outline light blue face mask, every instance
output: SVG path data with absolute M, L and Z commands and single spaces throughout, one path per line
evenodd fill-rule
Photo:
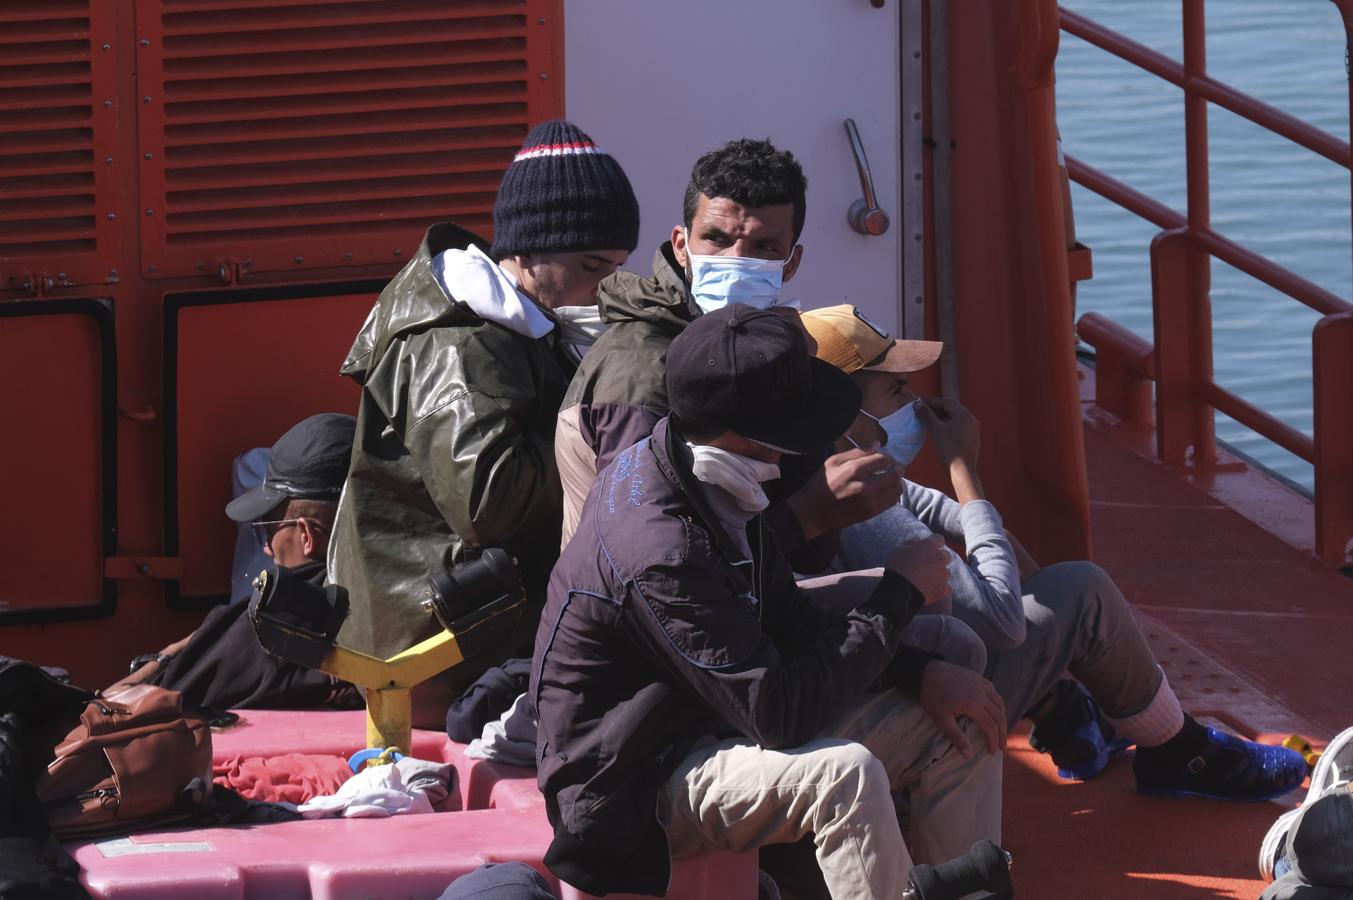
M 760 309 L 764 309 L 779 305 L 785 261 L 728 256 L 701 256 L 689 255 L 691 270 L 691 294 L 703 312 L 710 312 L 731 304 L 744 304 Z
M 902 407 L 887 416 L 879 418 L 863 410 L 861 412 L 878 423 L 887 436 L 884 451 L 901 465 L 908 465 L 915 459 L 925 442 L 927 431 L 917 412 L 918 399 Z

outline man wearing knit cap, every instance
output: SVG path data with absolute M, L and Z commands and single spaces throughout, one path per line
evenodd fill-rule
M 575 308 L 595 305 L 597 284 L 623 264 L 638 241 L 638 203 L 622 168 L 575 125 L 558 119 L 534 127 L 502 179 L 494 206 L 493 246 L 450 222 L 432 226 L 414 257 L 383 290 L 340 370 L 362 387 L 356 442 L 336 521 L 329 556 L 330 578 L 351 592 L 351 610 L 337 643 L 385 659 L 438 632 L 438 621 L 420 607 L 430 575 L 473 561 L 488 547 L 502 547 L 517 560 L 531 610 L 538 610 L 559 543 L 562 498 L 552 449 L 555 418 L 574 366 L 560 345 L 561 324 Z M 498 654 L 486 654 L 443 677 L 441 697 L 424 692 L 427 716 L 415 705 L 415 719 L 440 718 L 452 691 L 517 648 L 515 639 Z M 536 616 L 529 612 L 520 626 L 521 642 L 528 647 Z

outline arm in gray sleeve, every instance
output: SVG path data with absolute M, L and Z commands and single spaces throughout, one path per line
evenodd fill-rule
M 833 570 L 840 572 L 883 566 L 893 551 L 902 544 L 926 538 L 933 532 L 966 546 L 967 560 L 954 553 L 949 566 L 952 613 L 975 631 L 991 649 L 1007 649 L 1022 644 L 1026 634 L 1018 566 L 997 510 L 988 501 L 975 501 L 962 505 L 940 493 L 907 482 L 902 501 L 869 520 L 845 528 Z M 914 499 L 919 504 L 916 510 L 909 506 Z
M 960 516 L 960 504 L 942 492 L 903 479 L 903 493 L 900 503 L 931 531 L 942 536 L 947 540 L 958 542 L 965 539 L 963 527 Z
M 986 500 L 976 500 L 960 505 L 953 501 L 966 549 L 967 559 L 952 558 L 950 568 L 953 614 L 974 629 L 992 650 L 1009 649 L 1024 642 L 1026 630 L 1018 565 L 997 510 Z

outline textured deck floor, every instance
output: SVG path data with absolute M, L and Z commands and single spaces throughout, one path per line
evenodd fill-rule
M 1297 731 L 1322 743 L 1353 720 L 1353 580 L 1320 565 L 1166 469 L 1089 426 L 1086 430 L 1096 560 L 1113 574 L 1134 608 L 1186 709 L 1248 736 L 1278 738 Z M 1275 817 L 1300 797 L 1259 805 L 1146 798 L 1134 793 L 1128 759 L 1116 760 L 1099 781 L 1080 785 L 1059 782 L 1047 758 L 1031 752 L 1021 738 L 1013 741 L 1006 763 L 1005 838 L 1015 857 L 1018 895 L 1034 898 L 1256 898 L 1262 887 L 1256 868 L 1257 845 Z

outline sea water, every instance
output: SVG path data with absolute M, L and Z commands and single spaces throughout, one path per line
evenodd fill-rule
M 1353 237 L 1350 233 L 1350 178 L 1345 169 L 1220 107 L 1209 105 L 1212 228 L 1347 300 L 1353 293 Z M 1186 209 L 1183 91 L 1063 31 L 1057 65 L 1058 120 L 1066 152 L 1182 212 Z M 1215 0 L 1207 5 L 1207 65 L 1210 75 L 1346 141 L 1349 137 L 1349 92 L 1343 24 L 1330 0 Z M 1310 435 L 1312 429 L 1311 331 L 1320 314 L 1216 259 L 1211 267 L 1215 382 Z M 1080 186 L 1072 185 L 1077 237 L 1093 249 L 1094 278 L 1078 288 L 1077 314 L 1097 310 L 1149 339 L 1153 337 L 1148 246 L 1158 228 Z M 1178 60 L 1182 59 L 1181 0 L 1068 0 L 1063 5 Z M 1228 444 L 1307 490 L 1314 484 L 1312 466 L 1219 413 L 1216 432 Z

